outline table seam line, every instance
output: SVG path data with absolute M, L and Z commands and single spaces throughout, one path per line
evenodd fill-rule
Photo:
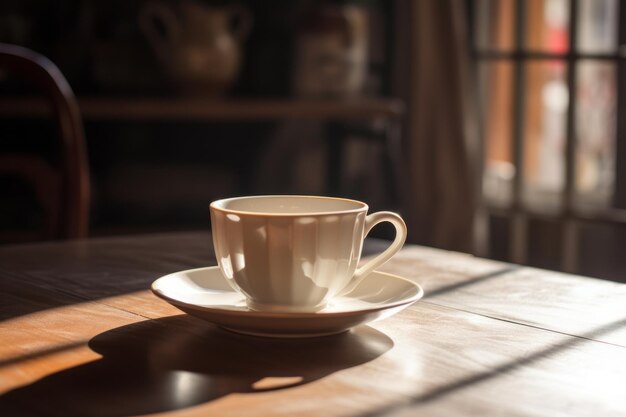
M 102 299 L 90 299 L 84 296 L 77 295 L 62 289 L 57 291 L 62 294 L 74 297 L 85 302 L 89 302 L 123 312 L 146 319 L 151 319 L 151 317 L 148 317 L 141 314 L 115 306 L 114 306 L 102 301 Z
M 523 268 L 523 267 L 516 265 L 509 265 L 509 266 L 489 272 L 470 277 L 468 279 L 445 286 L 433 290 L 426 294 L 425 298 L 442 295 L 441 294 L 462 288 L 468 286 L 478 284 L 490 279 L 505 277 L 510 273 L 516 272 Z
M 128 310 L 115 306 L 105 303 L 97 301 L 94 301 L 95 303 L 120 311 L 140 317 L 141 317 L 147 320 L 150 320 L 155 319 L 154 318 L 138 313 Z M 165 317 L 170 317 L 168 316 L 162 316 Z M 161 318 L 163 317 L 158 317 Z
M 41 290 L 54 293 L 71 298 L 78 302 L 83 302 L 92 303 L 123 312 L 146 319 L 153 319 L 148 317 L 141 314 L 102 302 L 101 299 L 93 299 L 62 289 L 54 288 L 50 288 L 32 281 L 27 281 L 28 284 Z M 10 272 L 0 266 L 0 272 L 5 272 L 8 274 L 3 277 L 9 279 L 15 282 L 22 282 L 17 278 L 10 276 Z M 32 277 L 29 273 L 28 275 Z
M 526 327 L 528 327 L 553 333 L 599 343 L 618 347 L 626 349 L 626 345 L 600 340 L 588 337 L 548 328 L 546 328 L 528 323 L 519 322 L 514 320 L 498 317 L 459 308 L 424 300 L 423 303 L 458 311 L 483 317 L 495 320 L 501 321 Z

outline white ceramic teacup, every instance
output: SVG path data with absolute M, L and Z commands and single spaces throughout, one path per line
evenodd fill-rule
M 246 296 L 248 305 L 253 310 L 282 312 L 315 311 L 323 308 L 331 297 L 350 292 L 368 274 L 391 258 L 404 244 L 407 233 L 406 225 L 400 216 L 391 212 L 379 212 L 367 215 L 368 207 L 365 203 L 348 199 L 308 196 L 253 196 L 226 199 L 213 202 L 210 207 L 214 248 L 221 271 L 231 286 Z M 396 230 L 395 239 L 385 251 L 357 269 L 365 236 L 377 224 L 385 221 L 392 223 Z

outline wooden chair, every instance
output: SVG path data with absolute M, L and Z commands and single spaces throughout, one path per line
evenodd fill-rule
M 0 69 L 36 88 L 47 100 L 51 106 L 58 131 L 59 159 L 57 166 L 53 166 L 41 156 L 34 154 L 0 154 L 0 175 L 17 176 L 29 183 L 44 211 L 44 230 L 40 237 L 46 239 L 80 238 L 86 237 L 88 230 L 90 195 L 90 181 L 86 150 L 80 113 L 75 97 L 68 83 L 57 67 L 47 58 L 31 50 L 22 47 L 0 43 Z

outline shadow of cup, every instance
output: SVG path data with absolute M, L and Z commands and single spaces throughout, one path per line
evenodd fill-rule
M 59 372 L 0 396 L 0 415 L 124 416 L 169 411 L 201 404 L 232 393 L 251 393 L 290 388 L 317 380 L 341 370 L 367 363 L 389 350 L 393 345 L 392 339 L 366 325 L 340 335 L 306 339 L 274 339 L 250 337 L 224 331 L 186 315 L 181 315 L 137 323 L 110 330 L 90 339 L 89 348 L 102 355 L 101 359 Z

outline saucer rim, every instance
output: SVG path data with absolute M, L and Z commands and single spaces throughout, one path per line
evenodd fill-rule
M 369 274 L 377 274 L 404 281 L 417 289 L 417 293 L 403 300 L 387 303 L 380 304 L 372 307 L 362 308 L 356 308 L 348 311 L 330 312 L 322 310 L 315 312 L 294 312 L 260 311 L 248 309 L 241 311 L 214 307 L 200 306 L 196 304 L 192 304 L 169 297 L 161 291 L 156 288 L 156 286 L 160 280 L 164 280 L 174 275 L 194 272 L 202 270 L 217 270 L 225 281 L 226 280 L 218 266 L 210 266 L 178 271 L 160 277 L 151 283 L 151 291 L 158 297 L 175 306 L 181 306 L 204 312 L 209 311 L 213 313 L 231 316 L 248 316 L 253 315 L 259 318 L 277 318 L 304 319 L 328 317 L 348 317 L 362 314 L 365 312 L 376 312 L 412 304 L 424 297 L 424 289 L 418 284 L 406 278 L 386 272 L 377 271 L 373 271 Z

